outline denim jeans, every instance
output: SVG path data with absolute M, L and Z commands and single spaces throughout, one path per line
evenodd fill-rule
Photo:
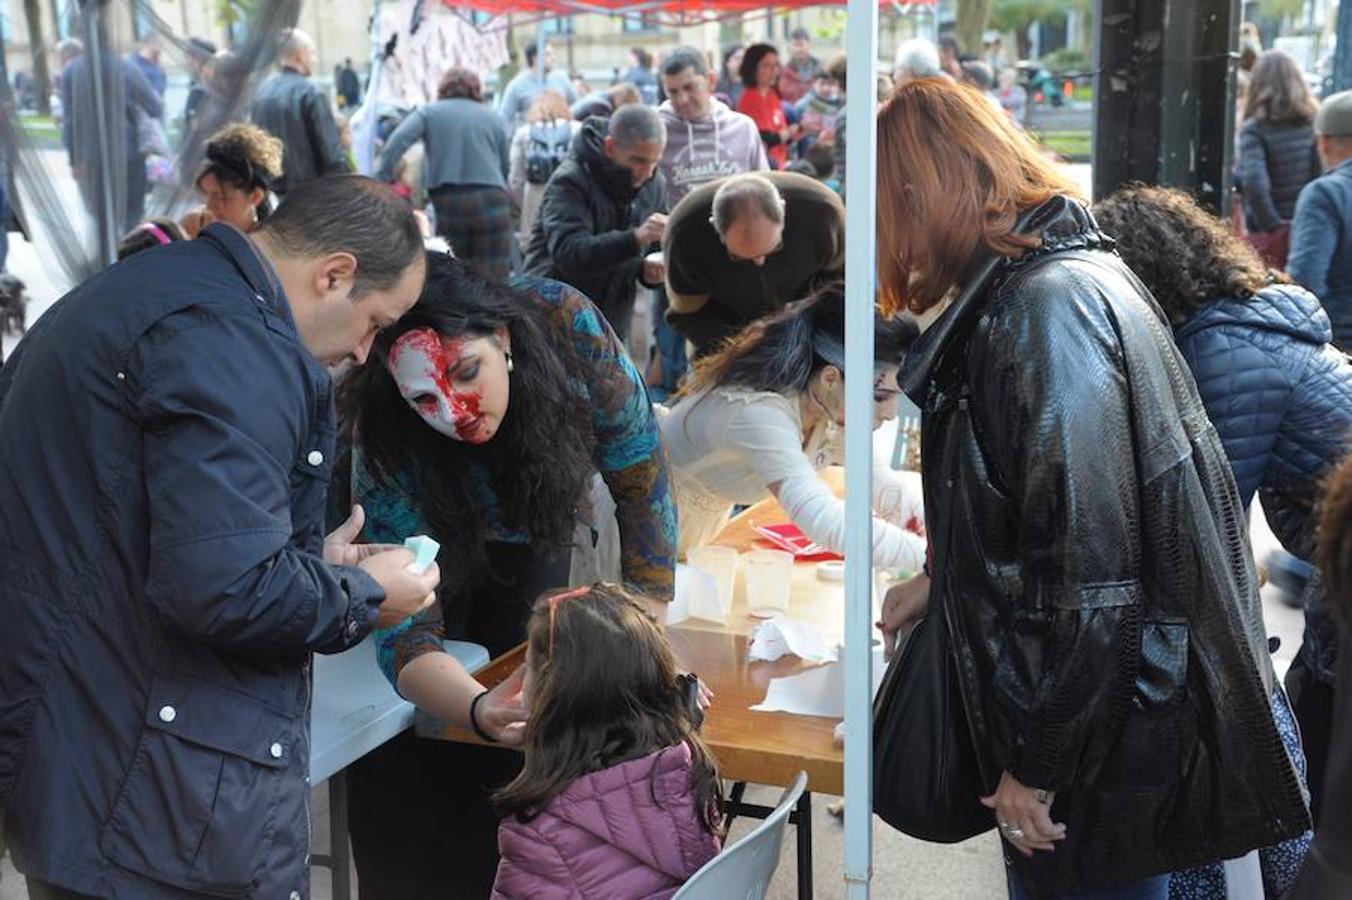
M 1166 874 L 1145 879 L 1125 885 L 1113 888 L 1079 892 L 1062 896 L 1057 900 L 1168 900 L 1170 875 Z M 1009 900 L 1031 900 L 1031 896 L 1017 880 L 1011 868 L 1008 873 Z

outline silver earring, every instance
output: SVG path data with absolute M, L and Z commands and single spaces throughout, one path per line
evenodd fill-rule
M 510 351 L 505 351 L 506 361 L 506 369 L 509 374 L 514 371 L 514 363 L 512 355 Z

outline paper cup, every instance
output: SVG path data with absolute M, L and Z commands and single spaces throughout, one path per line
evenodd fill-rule
M 694 568 L 704 572 L 712 577 L 717 585 L 718 599 L 722 614 L 725 618 L 731 610 L 739 554 L 734 548 L 724 546 L 710 545 L 691 550 L 687 555 L 688 563 Z
M 792 555 L 784 551 L 760 549 L 748 552 L 741 558 L 746 581 L 748 614 L 758 618 L 768 618 L 788 610 L 794 560 Z

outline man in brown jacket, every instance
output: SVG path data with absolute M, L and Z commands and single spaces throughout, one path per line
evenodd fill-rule
M 845 255 L 843 203 L 833 191 L 813 179 L 792 172 L 744 173 L 702 186 L 686 196 L 669 215 L 663 242 L 669 301 L 668 322 L 692 343 L 697 357 L 710 352 L 749 323 L 806 296 L 818 285 L 842 275 Z

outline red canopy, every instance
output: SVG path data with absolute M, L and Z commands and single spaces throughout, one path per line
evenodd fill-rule
M 447 6 L 499 15 L 511 13 L 565 15 L 589 13 L 610 14 L 670 14 L 689 20 L 703 17 L 720 18 L 729 14 L 764 11 L 769 5 L 777 9 L 794 9 L 813 6 L 844 6 L 848 0 L 781 0 L 768 4 L 762 0 L 444 0 Z M 920 7 L 935 7 L 939 0 L 879 0 L 879 7 L 908 12 Z

